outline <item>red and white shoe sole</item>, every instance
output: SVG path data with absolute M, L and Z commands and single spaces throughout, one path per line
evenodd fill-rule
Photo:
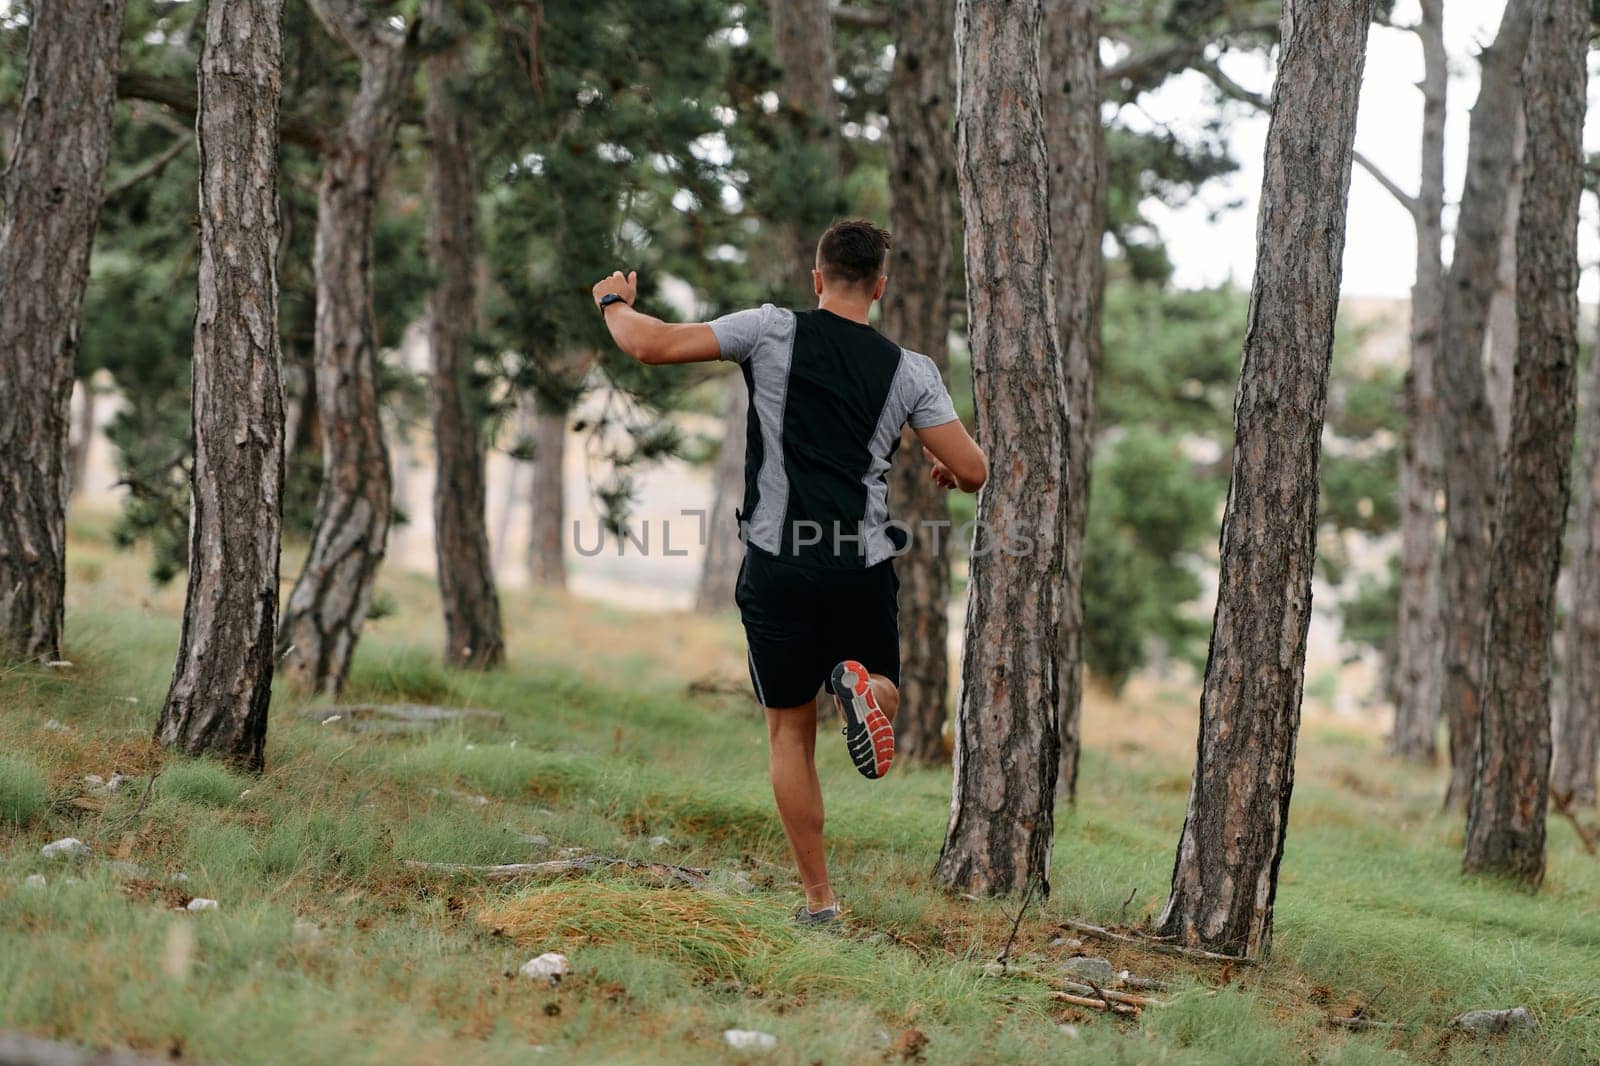
M 847 749 L 857 770 L 870 780 L 880 778 L 886 774 L 894 758 L 895 744 L 892 723 L 878 705 L 869 682 L 869 672 L 857 661 L 845 661 L 836 667 L 830 680 L 830 687 L 839 703 L 844 718 Z

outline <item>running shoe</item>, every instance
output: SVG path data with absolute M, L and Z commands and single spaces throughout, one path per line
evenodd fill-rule
M 878 705 L 869 682 L 869 672 L 859 662 L 848 660 L 837 665 L 832 672 L 828 686 L 837 701 L 844 720 L 843 733 L 851 760 L 861 774 L 870 779 L 880 778 L 888 771 L 894 755 L 894 735 L 891 722 Z
M 803 927 L 817 927 L 830 926 L 838 922 L 841 916 L 841 907 L 836 903 L 813 912 L 805 903 L 798 909 L 793 918 L 796 923 Z

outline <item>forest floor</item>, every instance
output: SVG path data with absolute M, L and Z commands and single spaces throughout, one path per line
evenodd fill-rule
M 799 899 L 765 783 L 764 727 L 745 690 L 742 649 L 734 619 L 636 613 L 521 592 L 506 596 L 511 667 L 487 676 L 442 670 L 435 594 L 423 578 L 388 576 L 342 703 L 409 702 L 488 708 L 505 716 L 413 737 L 360 734 L 279 692 L 261 777 L 160 754 L 148 741 L 170 674 L 183 587 L 148 588 L 143 555 L 114 551 L 101 524 L 76 524 L 70 549 L 68 666 L 0 668 L 0 1029 L 210 1063 L 511 1063 L 538 1049 L 588 1062 L 1007 1062 L 1232 1063 L 1424 1061 L 1593 1062 L 1600 1058 L 1600 868 L 1565 821 L 1551 820 L 1550 876 L 1538 894 L 1459 874 L 1460 821 L 1436 813 L 1439 777 L 1386 762 L 1377 733 L 1307 710 L 1270 962 L 1257 968 L 1192 962 L 1075 934 L 1061 923 L 1139 924 L 1162 904 L 1188 787 L 1196 703 L 1193 691 L 1142 685 L 1088 703 L 1080 802 L 1058 816 L 1051 896 L 1026 909 L 1004 974 L 991 964 L 1006 946 L 1019 903 L 950 898 L 928 882 L 949 809 L 948 771 L 899 768 L 881 783 L 860 779 L 831 730 L 818 739 L 836 884 L 848 914 L 842 934 L 796 930 L 789 918 Z M 405 860 L 481 864 L 559 859 L 570 850 L 709 869 L 709 888 L 616 867 L 565 879 L 502 883 L 414 869 Z M 1088 953 L 1171 986 L 1137 1017 L 1110 1016 L 1053 999 L 1065 958 Z M 1540 1021 L 1537 1033 L 1482 1038 L 1451 1031 L 1448 1020 L 1462 1010 L 1527 1006 Z M 556 986 L 517 974 L 524 961 L 552 949 L 568 956 L 572 971 Z M 761 1030 L 778 1043 L 762 1056 L 729 1048 L 725 1029 Z M 44 858 L 40 847 L 68 835 L 90 845 L 89 857 Z M 116 772 L 130 778 L 109 794 L 84 783 Z M 1337 1021 L 1354 1016 L 1382 1027 L 1350 1033 Z M 185 911 L 191 896 L 217 900 L 216 910 Z

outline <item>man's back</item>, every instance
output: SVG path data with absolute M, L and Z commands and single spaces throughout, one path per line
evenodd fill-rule
M 881 562 L 893 555 L 896 543 L 888 528 L 887 473 L 904 424 L 923 429 L 957 419 L 937 368 L 927 357 L 901 349 L 870 326 L 821 309 L 794 311 L 766 306 L 729 315 L 712 323 L 724 358 L 740 363 L 751 394 L 747 439 L 745 496 L 741 516 L 747 527 L 747 542 L 756 550 L 810 566 L 860 568 Z

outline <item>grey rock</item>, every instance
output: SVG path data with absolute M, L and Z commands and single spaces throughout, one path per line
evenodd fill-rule
M 1536 1016 L 1526 1008 L 1518 1007 L 1498 1010 L 1477 1010 L 1465 1012 L 1452 1018 L 1449 1024 L 1450 1028 L 1481 1035 L 1501 1034 L 1514 1031 L 1535 1031 L 1540 1027 Z
M 41 889 L 47 887 L 46 878 L 40 874 L 32 874 L 25 878 L 24 882 L 24 886 L 30 888 L 37 888 Z
M 1101 987 L 1109 987 L 1115 983 L 1117 976 L 1115 969 L 1108 960 L 1100 957 L 1082 956 L 1064 960 L 1061 965 L 1062 972 Z
M 53 858 L 73 858 L 86 857 L 92 853 L 89 846 L 76 838 L 66 837 L 55 841 L 42 847 L 41 854 L 46 857 Z

